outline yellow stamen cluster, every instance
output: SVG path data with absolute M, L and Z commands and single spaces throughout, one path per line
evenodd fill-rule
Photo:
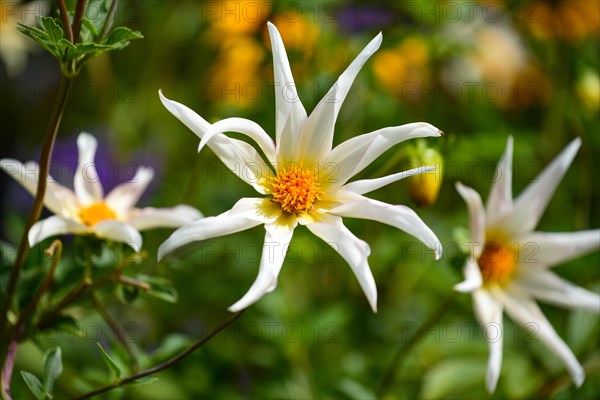
M 478 260 L 478 264 L 481 271 L 484 283 L 498 283 L 502 284 L 507 282 L 512 275 L 515 269 L 515 255 L 513 251 L 505 245 L 501 243 L 493 241 L 488 241 L 485 245 L 482 253 Z
M 100 202 L 84 208 L 79 211 L 79 216 L 82 221 L 88 226 L 92 226 L 102 221 L 112 219 L 116 219 L 116 213 L 107 206 L 105 202 Z
M 273 201 L 279 204 L 282 210 L 289 213 L 299 215 L 304 213 L 311 209 L 314 204 L 320 197 L 321 192 L 314 171 L 303 167 L 302 163 L 298 164 L 292 164 L 285 168 L 279 168 L 276 177 L 269 177 L 270 192 L 273 197 Z

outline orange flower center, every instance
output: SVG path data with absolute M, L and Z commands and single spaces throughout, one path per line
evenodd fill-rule
M 501 284 L 507 282 L 512 275 L 515 269 L 515 256 L 514 251 L 504 244 L 496 241 L 488 241 L 485 245 L 482 253 L 478 260 L 478 264 L 482 274 L 483 279 L 485 283 L 499 283 Z
M 79 216 L 84 223 L 89 226 L 92 226 L 102 221 L 112 219 L 116 219 L 116 213 L 107 206 L 105 202 L 100 202 L 84 208 L 79 211 Z
M 314 204 L 320 197 L 321 192 L 314 171 L 303 167 L 302 163 L 298 164 L 292 164 L 285 168 L 279 168 L 275 177 L 270 177 L 268 182 L 271 186 L 270 191 L 273 198 L 272 200 L 280 205 L 281 209 L 289 213 L 298 215 L 306 212 L 311 209 Z

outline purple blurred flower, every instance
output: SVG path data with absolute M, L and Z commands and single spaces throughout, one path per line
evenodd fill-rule
M 381 29 L 392 24 L 394 19 L 394 11 L 391 9 L 386 7 L 374 5 L 359 6 L 355 5 L 347 5 L 342 7 L 337 16 L 338 25 L 344 30 L 348 32 L 358 32 L 374 28 Z

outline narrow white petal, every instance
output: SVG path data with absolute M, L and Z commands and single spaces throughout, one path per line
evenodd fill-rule
M 424 166 L 405 171 L 374 179 L 367 179 L 351 182 L 343 186 L 343 190 L 348 190 L 358 194 L 365 194 L 383 187 L 402 179 L 418 174 L 435 170 L 437 167 Z
M 134 207 L 152 179 L 154 175 L 152 168 L 140 167 L 133 178 L 128 182 L 121 184 L 116 187 L 106 196 L 105 200 L 109 208 L 118 213 L 118 215 L 122 216 L 126 215 L 129 210 Z
M 81 224 L 76 221 L 55 215 L 37 222 L 31 227 L 28 233 L 28 239 L 30 247 L 32 247 L 47 238 L 53 236 L 58 235 L 83 233 L 87 231 L 87 226 Z
M 393 127 L 388 127 L 354 137 L 340 144 L 334 148 L 328 156 L 323 167 L 332 168 L 335 170 L 336 180 L 334 184 L 338 186 L 342 186 L 351 178 L 360 172 L 386 151 L 395 145 L 409 139 L 424 137 L 440 137 L 441 131 L 435 127 L 427 123 L 419 122 Z
M 285 48 L 281 36 L 273 23 L 268 22 L 268 27 L 273 55 L 274 80 L 274 84 L 276 108 L 276 142 L 279 147 L 283 140 L 282 135 L 287 136 L 286 140 L 293 149 L 295 147 L 296 137 L 301 126 L 307 118 L 307 114 L 298 95 L 292 74 Z
M 130 225 L 126 223 L 114 220 L 104 220 L 92 226 L 91 229 L 98 237 L 113 241 L 127 243 L 134 251 L 139 252 L 142 246 L 142 238 L 140 232 Z
M 246 308 L 257 301 L 264 295 L 274 290 L 277 285 L 277 280 L 291 240 L 294 232 L 294 228 L 288 229 L 282 229 L 271 224 L 265 225 L 266 232 L 258 275 L 256 279 L 246 294 L 237 302 L 228 308 L 229 311 L 236 312 Z
M 331 246 L 349 264 L 357 279 L 373 311 L 377 313 L 377 290 L 374 278 L 368 263 L 368 257 L 370 254 L 370 249 L 367 243 L 357 237 L 347 229 L 340 217 L 328 216 L 319 222 L 306 225 L 311 232 Z
M 74 177 L 74 185 L 75 193 L 80 204 L 85 206 L 100 202 L 103 198 L 103 190 L 100 182 L 100 178 L 95 163 L 95 155 L 97 147 L 97 141 L 93 136 L 87 133 L 82 133 L 77 137 L 78 155 L 78 165 Z
M 495 225 L 501 218 L 511 213 L 513 208 L 512 199 L 512 170 L 513 148 L 513 138 L 509 135 L 507 142 L 505 152 L 498 163 L 496 170 L 495 181 L 489 194 L 486 210 L 486 217 L 489 225 Z
M 331 151 L 333 140 L 334 127 L 339 111 L 358 73 L 367 60 L 380 47 L 382 40 L 382 35 L 380 32 L 363 50 L 343 73 L 323 98 L 317 105 L 302 127 L 298 139 L 298 147 L 296 153 L 298 160 L 305 160 L 308 162 L 321 160 Z
M 508 315 L 516 321 L 532 332 L 534 337 L 540 339 L 566 366 L 575 384 L 579 387 L 583 382 L 585 377 L 585 373 L 582 367 L 570 349 L 562 339 L 558 335 L 550 323 L 546 318 L 535 301 L 528 296 L 525 292 L 518 291 L 514 288 L 509 292 L 505 292 L 501 290 L 495 290 L 494 294 L 503 304 Z
M 223 134 L 217 134 L 207 145 L 228 168 L 241 179 L 252 186 L 260 193 L 265 194 L 264 187 L 259 184 L 262 177 L 269 175 L 269 168 L 260 155 L 251 145 L 240 140 L 229 138 Z M 210 127 L 211 125 L 196 113 L 184 105 L 166 98 L 159 89 L 159 95 L 162 102 L 169 112 L 170 112 L 190 129 L 201 139 Z
M 238 232 L 252 228 L 261 224 L 273 222 L 278 216 L 270 213 L 268 209 L 270 201 L 265 199 L 247 198 L 249 199 L 242 199 L 233 206 L 231 210 L 214 217 L 203 218 L 182 227 L 177 230 L 164 242 L 160 246 L 158 250 L 158 260 L 162 259 L 165 255 L 181 247 L 190 243 L 207 239 L 226 235 Z
M 520 256 L 520 261 L 525 264 L 532 263 L 543 265 L 549 267 L 555 266 L 597 249 L 600 248 L 600 230 L 587 230 L 574 232 L 558 233 L 533 232 L 519 240 L 521 249 Z
M 332 214 L 344 217 L 366 219 L 371 220 L 390 225 L 406 232 L 425 244 L 429 248 L 434 250 L 436 259 L 441 258 L 442 248 L 441 243 L 432 231 L 420 218 L 413 210 L 408 207 L 401 205 L 392 205 L 355 194 L 354 196 L 355 200 L 340 205 L 328 211 Z
M 141 209 L 137 209 L 133 210 L 129 217 L 127 222 L 139 231 L 156 228 L 177 228 L 193 222 L 202 217 L 202 214 L 194 208 L 186 205 L 179 205 L 172 208 L 155 208 L 149 207 Z
M 49 176 L 44 199 L 44 205 L 51 211 L 56 214 L 61 215 L 69 214 L 78 208 L 78 203 L 73 191 L 57 183 Z M 2 159 L 0 162 L 0 168 L 12 177 L 34 196 L 37 192 L 37 187 L 39 176 L 39 165 L 34 162 L 28 162 L 23 165 L 19 161 L 12 159 Z
M 472 255 L 469 255 L 467 259 L 463 268 L 463 272 L 465 277 L 464 281 L 454 286 L 454 289 L 460 292 L 471 292 L 476 290 L 480 288 L 482 284 L 482 277 L 480 269 L 476 261 Z
M 571 142 L 518 197 L 514 202 L 514 210 L 511 216 L 507 218 L 505 225 L 506 229 L 514 233 L 528 232 L 535 228 L 553 194 L 572 162 L 581 144 L 581 140 L 577 138 Z
M 573 309 L 580 309 L 600 313 L 600 295 L 575 285 L 563 279 L 551 271 L 543 268 L 536 267 L 528 268 L 525 266 L 512 284 L 521 290 L 528 293 L 535 298 L 556 305 Z
M 483 249 L 485 241 L 485 228 L 486 224 L 485 217 L 485 212 L 480 195 L 473 189 L 458 182 L 456 184 L 456 189 L 467 204 L 469 213 L 470 227 L 470 245 L 473 246 L 473 256 L 478 259 Z
M 198 152 L 214 137 L 225 132 L 235 132 L 244 134 L 256 142 L 267 158 L 272 164 L 276 163 L 276 156 L 275 145 L 273 141 L 260 125 L 250 120 L 242 118 L 227 118 L 213 124 L 206 132 L 202 138 L 198 148 Z
M 479 322 L 483 329 L 485 338 L 488 341 L 490 354 L 489 356 L 486 377 L 486 389 L 490 394 L 495 391 L 501 370 L 503 350 L 502 351 L 503 341 L 503 320 L 502 322 L 503 309 L 502 304 L 495 299 L 490 293 L 485 290 L 478 290 L 473 293 L 473 300 L 475 313 Z

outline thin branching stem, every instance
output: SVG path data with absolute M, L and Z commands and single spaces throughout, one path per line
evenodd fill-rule
M 76 7 L 75 15 L 73 23 L 73 38 L 72 43 L 76 43 L 79 42 L 79 39 L 84 12 L 86 7 L 86 0 L 78 0 Z
M 229 316 L 206 335 L 196 341 L 191 345 L 180 353 L 165 362 L 153 367 L 121 379 L 118 381 L 86 393 L 80 396 L 75 398 L 75 400 L 81 400 L 90 398 L 127 384 L 139 379 L 146 377 L 167 369 L 171 367 L 191 354 L 207 342 L 213 337 L 233 323 L 243 314 L 245 310 L 243 310 Z
M 112 0 L 107 16 L 104 23 L 102 31 L 99 38 L 99 42 L 102 42 L 107 36 L 112 26 L 114 19 L 115 14 L 118 7 L 119 0 Z

